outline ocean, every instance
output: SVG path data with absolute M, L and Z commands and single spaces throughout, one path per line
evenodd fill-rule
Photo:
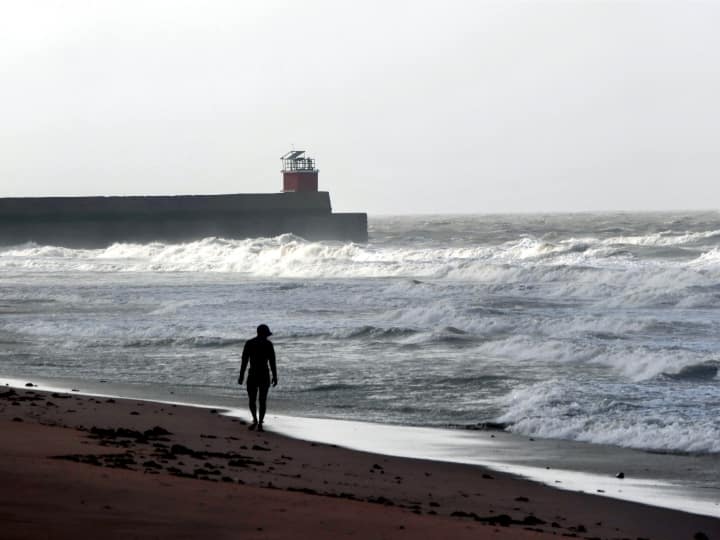
M 104 382 L 140 388 L 149 394 L 175 392 L 243 403 L 244 397 L 236 382 L 242 345 L 260 322 L 270 325 L 277 353 L 280 384 L 271 393 L 270 410 L 296 416 L 330 418 L 407 426 L 501 430 L 526 437 L 624 447 L 646 452 L 707 457 L 717 463 L 720 447 L 720 212 L 371 217 L 368 244 L 309 242 L 293 235 L 245 240 L 210 238 L 183 244 L 116 244 L 104 249 L 76 249 L 30 244 L 0 247 L 0 374 L 9 377 Z

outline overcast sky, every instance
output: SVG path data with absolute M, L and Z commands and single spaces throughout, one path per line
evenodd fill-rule
M 445 213 L 720 208 L 720 2 L 644 1 L 371 1 L 72 1 L 0 1 L 0 196 L 273 192 L 281 189 L 280 156 L 292 147 L 307 150 L 319 163 L 321 189 L 330 191 L 335 210 L 381 213 Z

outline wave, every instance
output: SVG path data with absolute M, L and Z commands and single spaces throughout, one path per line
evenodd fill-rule
M 698 266 L 715 265 L 720 263 L 720 248 L 715 247 L 697 257 L 692 263 L 693 265 Z
M 135 339 L 126 341 L 121 345 L 126 348 L 176 347 L 209 348 L 213 348 L 236 347 L 245 343 L 245 339 L 198 336 L 199 337 L 175 338 L 172 337 L 158 338 Z
M 350 390 L 356 390 L 362 386 L 342 383 L 331 383 L 311 387 L 304 390 L 304 392 L 308 392 L 312 393 L 315 392 L 321 393 L 322 392 L 330 392 Z
M 497 375 L 493 374 L 479 375 L 468 375 L 456 376 L 439 376 L 435 378 L 434 383 L 440 386 L 456 387 L 463 386 L 469 386 L 474 387 L 489 383 L 499 383 L 503 384 L 507 382 L 508 378 L 506 375 Z
M 669 230 L 645 235 L 612 237 L 601 241 L 607 245 L 625 245 L 661 247 L 691 245 L 699 242 L 716 239 L 720 239 L 720 230 L 715 230 L 695 232 L 678 232 Z
M 465 279 L 484 281 L 501 278 L 512 279 L 515 272 L 520 280 L 526 272 L 536 280 L 545 281 L 563 278 L 585 272 L 631 269 L 636 273 L 645 274 L 677 268 L 713 268 L 720 273 L 720 251 L 712 244 L 707 251 L 695 251 L 697 257 L 691 262 L 655 260 L 653 265 L 632 251 L 633 246 L 696 246 L 701 241 L 715 242 L 720 236 L 719 230 L 680 234 L 664 232 L 635 237 L 586 238 L 569 238 L 550 241 L 526 235 L 500 244 L 489 243 L 460 246 L 403 244 L 399 245 L 308 242 L 290 233 L 276 237 L 239 240 L 212 238 L 180 244 L 149 243 L 145 244 L 118 243 L 104 249 L 76 249 L 28 244 L 0 249 L 0 269 L 12 271 L 75 272 L 233 272 L 257 277 L 326 278 L 408 277 L 416 285 L 423 285 L 421 279 Z
M 542 334 L 526 334 L 520 329 L 515 333 L 478 343 L 474 350 L 475 354 L 492 359 L 504 360 L 537 366 L 543 365 L 550 366 L 554 364 L 587 368 L 602 368 L 606 373 L 622 380 L 641 382 L 669 376 L 679 378 L 712 378 L 711 371 L 716 362 L 717 353 L 699 348 L 642 344 L 633 343 L 632 326 L 628 326 L 628 332 L 619 339 L 609 339 L 605 337 L 590 339 L 578 327 L 576 336 L 553 331 L 554 324 L 561 328 L 563 324 L 550 321 L 537 325 L 544 328 Z M 642 334 L 643 324 L 639 321 L 634 329 Z
M 423 331 L 417 328 L 398 326 L 383 327 L 370 325 L 347 329 L 337 330 L 329 333 L 313 334 L 314 338 L 322 336 L 340 340 L 349 339 L 393 340 L 400 345 L 417 345 L 435 343 L 443 343 L 451 345 L 465 345 L 477 341 L 478 337 L 453 326 L 447 326 L 431 331 Z M 308 337 L 308 333 L 300 334 L 295 333 L 289 337 Z
M 648 395 L 642 400 L 635 397 L 635 402 L 626 403 L 617 398 L 627 394 L 617 387 L 597 388 L 590 392 L 567 380 L 553 380 L 535 384 L 513 392 L 504 398 L 505 412 L 495 421 L 509 424 L 510 431 L 528 436 L 561 439 L 634 448 L 643 450 L 682 453 L 720 453 L 720 423 L 717 412 L 706 406 L 706 401 L 715 391 L 714 385 L 703 393 L 694 387 L 679 395 L 680 390 L 676 390 L 668 402 L 660 402 L 661 394 L 652 388 L 646 389 Z M 674 401 L 683 402 L 685 406 L 675 408 Z M 697 417 L 688 418 L 688 411 L 693 411 Z
M 713 379 L 717 377 L 720 365 L 716 362 L 705 362 L 701 363 L 684 366 L 674 373 L 670 372 L 663 372 L 663 375 L 668 378 L 675 380 L 700 381 L 705 381 Z
M 369 325 L 365 325 L 361 327 L 335 332 L 331 336 L 339 339 L 384 338 L 391 338 L 402 337 L 416 334 L 417 330 L 411 328 L 395 327 L 385 328 Z

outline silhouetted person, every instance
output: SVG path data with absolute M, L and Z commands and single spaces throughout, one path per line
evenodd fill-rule
M 266 400 L 270 385 L 277 386 L 276 360 L 273 344 L 267 338 L 273 334 L 267 325 L 262 324 L 257 327 L 257 336 L 247 341 L 244 346 L 240 373 L 238 379 L 238 384 L 242 385 L 248 362 L 250 367 L 247 379 L 247 391 L 249 399 L 249 406 L 254 422 L 249 426 L 250 431 L 256 429 L 263 432 L 263 424 L 266 408 Z M 256 409 L 256 402 L 259 395 L 259 418 Z M 270 370 L 272 374 L 272 380 L 270 376 Z

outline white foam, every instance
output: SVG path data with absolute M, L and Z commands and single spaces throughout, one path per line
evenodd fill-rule
M 713 250 L 688 263 L 673 260 L 641 262 L 628 256 L 613 256 L 607 247 L 615 241 L 592 238 L 562 240 L 554 243 L 526 237 L 496 246 L 442 247 L 398 247 L 333 243 L 308 242 L 292 235 L 283 235 L 278 237 L 241 240 L 210 238 L 183 244 L 115 244 L 105 249 L 72 249 L 28 244 L 0 251 L 0 269 L 45 272 L 231 272 L 261 278 L 353 278 L 396 277 L 462 280 L 492 284 L 548 284 L 548 294 L 556 297 L 572 295 L 594 298 L 607 296 L 607 291 L 620 292 L 611 296 L 625 303 L 652 301 L 688 287 L 705 285 L 720 278 L 720 256 Z M 711 237 L 716 231 L 673 237 L 678 245 L 698 237 Z
M 720 264 L 720 248 L 716 247 L 702 254 L 695 259 L 691 264 L 702 267 L 714 267 Z
M 575 383 L 565 380 L 552 380 L 533 385 L 511 392 L 504 400 L 505 412 L 498 421 L 512 424 L 511 431 L 531 436 L 613 445 L 637 449 L 674 452 L 709 453 L 720 453 L 720 421 L 716 418 L 689 418 L 687 408 L 677 408 L 671 403 L 663 403 L 664 397 L 659 393 L 649 392 L 642 405 L 635 405 L 633 401 L 623 402 L 621 387 L 607 392 L 574 388 Z M 705 398 L 712 399 L 711 395 L 704 396 L 701 390 L 694 388 L 689 390 L 699 406 Z M 687 396 L 675 398 L 687 404 Z M 607 396 L 604 400 L 599 398 L 603 393 Z M 712 394 L 713 389 L 705 391 Z
M 668 231 L 670 230 L 644 235 L 614 237 L 603 240 L 603 243 L 607 245 L 625 245 L 648 246 L 677 246 L 691 244 L 702 240 L 706 240 L 720 235 L 720 230 L 716 230 L 680 233 L 676 231 Z

